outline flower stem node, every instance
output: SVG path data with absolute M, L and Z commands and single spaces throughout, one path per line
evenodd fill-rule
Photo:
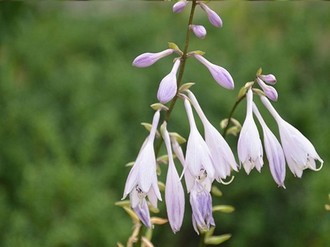
M 190 89 L 190 87 L 191 87 L 196 83 L 190 82 L 188 83 L 182 84 L 179 89 L 180 94 L 181 93 L 186 91 Z
M 163 110 L 168 111 L 168 107 L 160 103 L 155 103 L 149 106 L 151 107 L 151 108 L 156 111 Z
M 181 50 L 178 46 L 179 45 L 177 45 L 173 42 L 168 42 L 168 48 L 171 49 L 177 53 L 181 56 L 182 56 L 183 52 Z
M 208 245 L 218 245 L 226 241 L 231 238 L 231 234 L 225 234 L 217 236 L 212 236 L 205 238 L 204 243 Z

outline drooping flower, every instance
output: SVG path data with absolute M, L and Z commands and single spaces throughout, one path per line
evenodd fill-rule
M 168 166 L 167 178 L 166 179 L 165 196 L 166 206 L 169 222 L 173 232 L 175 233 L 180 230 L 183 221 L 185 200 L 184 202 L 184 191 L 178 174 L 174 164 L 169 134 L 166 128 L 166 121 L 162 128 L 162 134 L 164 142 L 166 146 L 169 161 Z
M 203 185 L 198 181 L 200 180 L 195 180 L 194 185 L 191 190 L 190 193 L 190 202 L 192 210 L 192 220 L 193 226 L 197 234 L 199 234 L 199 232 L 204 232 L 209 230 L 210 226 L 215 226 L 215 224 L 212 212 L 212 198 L 209 191 L 203 187 Z
M 165 57 L 173 53 L 174 51 L 174 49 L 166 49 L 166 50 L 156 53 L 144 53 L 135 58 L 132 64 L 133 66 L 142 68 L 143 67 L 149 67 L 160 59 Z
M 195 122 L 191 106 L 188 99 L 184 99 L 184 103 L 188 118 L 190 127 L 190 132 L 187 144 L 185 162 L 187 167 L 184 169 L 188 169 L 192 176 L 196 177 L 200 176 L 200 172 L 202 171 L 206 173 L 207 177 L 213 180 L 214 178 L 214 170 L 211 157 L 210 151 L 208 147 L 198 130 Z M 192 188 L 187 186 L 188 192 Z
M 182 12 L 189 2 L 186 0 L 180 0 L 174 4 L 173 7 L 173 12 L 176 13 Z
M 281 146 L 275 135 L 274 135 L 266 124 L 259 111 L 256 105 L 253 102 L 253 111 L 262 127 L 263 131 L 264 143 L 265 150 L 269 165 L 272 176 L 275 181 L 278 185 L 279 187 L 281 186 L 285 188 L 284 183 L 286 171 L 285 164 L 285 159 L 282 147 Z
M 237 171 L 238 166 L 236 162 L 233 154 L 229 146 L 222 136 L 213 125 L 209 122 L 201 108 L 196 98 L 192 92 L 188 90 L 188 96 L 191 102 L 199 116 L 202 122 L 204 127 L 204 131 L 205 141 L 208 147 L 209 148 L 215 171 L 215 178 L 220 181 L 230 175 L 231 169 Z
M 245 120 L 242 127 L 238 141 L 238 145 L 237 150 L 239 159 L 245 170 L 248 175 L 255 166 L 259 173 L 263 164 L 263 151 L 261 142 L 257 127 L 254 121 L 253 116 L 252 108 L 253 98 L 253 93 L 251 89 L 249 89 L 246 94 L 247 104 L 247 111 Z
M 127 178 L 123 196 L 123 200 L 129 193 L 130 195 L 131 206 L 135 212 L 136 212 L 143 224 L 149 227 L 151 226 L 149 212 L 147 206 L 146 200 L 146 196 L 147 196 L 152 205 L 157 208 L 157 200 L 161 200 L 161 195 L 158 186 L 157 182 L 156 165 L 156 159 L 153 145 L 158 124 L 160 116 L 159 111 L 156 111 L 153 118 L 152 125 L 149 136 L 146 139 L 142 146 L 135 162 Z
M 195 54 L 192 55 L 208 69 L 212 76 L 218 84 L 227 89 L 233 89 L 234 87 L 234 83 L 233 79 L 228 71 L 222 67 L 221 67 L 217 65 L 213 64 L 206 59 L 201 55 L 195 53 Z
M 258 77 L 256 78 L 257 82 L 262 89 L 266 96 L 273 101 L 277 101 L 278 97 L 278 94 L 275 88 L 269 85 L 266 85 L 263 80 L 262 80 Z
M 275 76 L 273 74 L 269 74 L 265 75 L 262 74 L 258 75 L 259 78 L 266 83 L 269 84 L 273 85 L 276 84 L 277 81 Z
M 192 25 L 194 24 L 190 25 L 190 29 L 192 30 L 196 37 L 201 38 L 199 39 L 204 39 L 207 33 L 207 32 L 204 26 L 200 25 Z
M 157 94 L 157 97 L 160 102 L 164 104 L 168 102 L 173 99 L 177 92 L 177 79 L 176 77 L 177 71 L 180 65 L 180 59 L 177 59 L 174 64 L 172 69 L 170 73 L 164 77 L 160 83 Z
M 199 6 L 205 11 L 208 17 L 209 22 L 216 27 L 222 27 L 222 21 L 218 14 L 206 5 L 205 3 L 199 2 Z
M 308 169 L 308 168 L 312 170 L 317 171 L 321 169 L 323 165 L 323 161 L 317 153 L 314 147 L 310 141 L 297 129 L 293 126 L 287 122 L 279 115 L 266 97 L 261 96 L 261 100 L 262 102 L 277 122 L 279 130 L 282 145 L 285 157 L 288 165 L 292 173 L 296 176 L 300 178 L 303 174 L 303 170 Z M 318 169 L 316 166 L 316 160 L 320 161 L 320 166 Z

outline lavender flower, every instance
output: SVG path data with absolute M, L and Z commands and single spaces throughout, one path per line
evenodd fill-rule
M 266 96 L 273 101 L 277 101 L 278 97 L 278 94 L 275 88 L 271 86 L 265 84 L 263 80 L 262 80 L 258 77 L 256 78 L 257 82 L 262 89 Z
M 214 178 L 214 170 L 213 166 L 210 152 L 207 145 L 200 134 L 195 123 L 191 106 L 188 100 L 185 98 L 184 103 L 189 121 L 190 127 L 190 132 L 187 145 L 186 154 L 186 158 L 185 160 L 187 168 L 190 172 L 193 177 L 197 177 L 200 176 L 200 171 L 204 171 L 209 178 L 212 179 Z M 191 188 L 187 186 L 189 192 Z
M 136 160 L 127 178 L 123 196 L 123 200 L 129 193 L 132 207 L 139 217 L 143 224 L 149 227 L 151 226 L 149 213 L 146 202 L 146 195 L 154 207 L 157 207 L 157 199 L 161 201 L 161 195 L 158 186 L 157 182 L 156 165 L 156 161 L 153 144 L 157 127 L 159 121 L 160 115 L 159 111 L 156 111 L 154 115 L 152 123 L 152 127 L 149 135 L 143 144 Z
M 188 90 L 188 96 L 191 102 L 199 116 L 202 122 L 204 127 L 205 141 L 210 151 L 211 156 L 216 174 L 215 173 L 215 178 L 220 181 L 230 175 L 231 169 L 237 171 L 237 164 L 235 160 L 234 156 L 228 144 L 214 126 L 209 122 L 201 108 L 196 98 L 192 92 Z
M 262 102 L 272 115 L 278 124 L 282 146 L 286 160 L 291 171 L 294 175 L 300 178 L 302 176 L 303 170 L 308 169 L 308 168 L 315 171 L 319 171 L 323 165 L 323 161 L 317 153 L 314 147 L 310 141 L 297 129 L 287 122 L 279 115 L 266 97 L 261 96 L 261 100 Z M 321 164 L 319 168 L 316 167 L 316 160 L 320 161 Z
M 257 127 L 253 119 L 252 107 L 253 101 L 253 94 L 251 89 L 249 89 L 246 94 L 247 102 L 247 111 L 245 120 L 242 127 L 240 135 L 238 141 L 238 146 L 237 150 L 239 159 L 245 170 L 248 175 L 255 166 L 259 173 L 263 164 L 263 151 L 262 146 Z
M 262 126 L 264 139 L 264 144 L 267 157 L 271 173 L 273 178 L 278 185 L 279 186 L 281 186 L 285 188 L 284 183 L 286 171 L 285 168 L 285 159 L 283 151 L 281 146 L 275 135 L 273 134 L 266 124 L 261 115 L 256 105 L 253 102 L 253 111 Z
M 135 58 L 132 64 L 133 66 L 142 68 L 143 67 L 149 67 L 160 59 L 169 55 L 173 53 L 174 50 L 172 49 L 166 49 L 166 50 L 156 53 L 144 53 Z
M 184 203 L 185 205 L 184 197 L 184 193 L 182 185 L 174 164 L 169 134 L 166 128 L 166 121 L 162 126 L 162 134 L 166 147 L 168 155 L 169 164 L 166 181 L 165 193 L 165 197 L 168 219 L 173 232 L 175 233 L 180 230 L 183 221 L 184 211 Z
M 262 75 L 262 74 L 257 76 L 263 81 L 268 84 L 272 84 L 272 85 L 276 84 L 277 81 L 275 76 L 273 74 Z
M 199 2 L 200 7 L 205 11 L 208 17 L 209 22 L 216 27 L 222 27 L 222 21 L 218 14 L 207 6 L 207 5 L 201 2 Z
M 176 13 L 182 12 L 186 6 L 189 2 L 186 0 L 181 0 L 177 2 L 173 5 L 173 12 Z
M 168 102 L 173 99 L 177 92 L 177 79 L 176 77 L 177 71 L 180 65 L 180 59 L 177 59 L 175 62 L 171 71 L 168 75 L 164 77 L 160 83 L 157 94 L 157 97 L 160 102 L 164 104 Z
M 192 25 L 194 24 L 190 25 L 190 29 L 192 30 L 196 37 L 201 38 L 199 39 L 204 39 L 207 33 L 207 32 L 204 26 L 200 25 Z
M 192 209 L 192 218 L 193 226 L 198 235 L 200 231 L 203 232 L 209 230 L 210 226 L 215 226 L 214 217 L 213 219 L 212 210 L 212 198 L 209 191 L 204 188 L 198 180 L 196 180 L 193 187 L 192 188 L 190 194 L 190 202 Z
M 195 54 L 192 55 L 208 69 L 212 76 L 218 84 L 227 89 L 233 89 L 234 87 L 234 82 L 231 76 L 227 70 L 217 65 L 213 64 L 200 55 L 195 53 Z

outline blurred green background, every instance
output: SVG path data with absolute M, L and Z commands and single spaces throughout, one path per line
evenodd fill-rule
M 108 2 L 90 2 L 0 3 L 0 247 L 16 247 L 115 246 L 117 241 L 125 242 L 131 231 L 131 221 L 122 208 L 113 205 L 121 198 L 129 168 L 123 166 L 134 159 L 147 133 L 139 123 L 151 121 L 153 111 L 148 106 L 155 102 L 158 83 L 170 70 L 173 57 L 164 59 L 147 69 L 132 68 L 131 63 L 136 56 L 147 51 L 154 52 L 166 49 L 169 40 L 182 47 L 189 10 L 173 15 L 170 2 L 112 1 Z M 202 11 L 197 9 L 195 23 L 206 25 L 208 36 L 202 41 L 192 37 L 191 48 L 206 51 L 205 58 L 230 70 L 236 85 L 235 91 L 228 91 L 218 86 L 203 66 L 192 60 L 187 65 L 183 80 L 197 82 L 193 89 L 211 122 L 218 127 L 219 121 L 228 115 L 240 87 L 253 78 L 257 68 L 262 67 L 265 73 L 274 73 L 278 80 L 279 101 L 273 104 L 284 118 L 298 128 L 310 139 L 325 162 L 324 168 L 319 172 L 305 171 L 302 179 L 295 178 L 287 169 L 286 189 L 277 188 L 266 163 L 261 174 L 254 171 L 248 176 L 241 169 L 231 186 L 218 185 L 224 195 L 214 200 L 214 204 L 231 204 L 237 209 L 231 214 L 215 214 L 216 234 L 230 233 L 234 236 L 222 246 L 325 246 L 330 243 L 330 213 L 324 210 L 324 204 L 329 203 L 330 117 L 329 101 L 330 59 L 330 5 L 323 2 L 277 2 L 273 3 L 245 2 L 214 2 L 209 5 L 220 14 L 224 22 L 223 28 L 219 30 L 210 25 Z M 191 210 L 187 199 L 184 226 L 175 236 L 168 225 L 155 228 L 153 240 L 156 246 L 198 246 L 199 240 L 191 225 Z M 188 124 L 180 102 L 169 124 L 170 131 L 177 131 L 184 136 L 188 136 Z M 245 103 L 238 107 L 235 117 L 243 122 L 245 112 Z M 262 110 L 269 126 L 277 133 L 276 125 L 267 112 Z M 228 141 L 235 151 L 236 137 L 229 136 Z M 162 211 L 159 216 L 167 217 L 161 202 Z

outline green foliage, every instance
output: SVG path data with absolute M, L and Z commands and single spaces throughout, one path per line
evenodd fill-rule
M 169 2 L 111 2 L 103 3 L 64 3 L 60 2 L 31 4 L 17 3 L 0 3 L 0 233 L 0 246 L 8 247 L 69 246 L 114 246 L 117 241 L 125 242 L 131 231 L 131 221 L 122 209 L 113 204 L 120 199 L 129 168 L 123 166 L 135 158 L 147 132 L 139 123 L 151 121 L 152 109 L 148 106 L 155 102 L 158 82 L 170 71 L 172 60 L 167 58 L 146 69 L 138 69 L 131 66 L 134 57 L 146 51 L 159 51 L 167 48 L 167 42 L 174 42 L 182 49 L 187 12 L 174 16 Z M 236 83 L 236 91 L 230 92 L 218 87 L 206 69 L 196 62 L 189 59 L 183 82 L 196 82 L 192 89 L 198 96 L 201 105 L 215 126 L 228 115 L 239 89 L 248 81 L 254 79 L 255 71 L 262 66 L 264 73 L 274 73 L 278 80 L 279 101 L 275 105 L 281 115 L 311 139 L 326 164 L 320 173 L 306 171 L 301 179 L 294 178 L 287 170 L 286 190 L 276 188 L 266 164 L 261 174 L 254 172 L 248 176 L 242 170 L 230 186 L 221 186 L 223 197 L 214 199 L 215 203 L 234 205 L 235 211 L 229 215 L 215 214 L 217 224 L 216 235 L 231 233 L 231 238 L 223 246 L 247 246 L 257 244 L 261 246 L 324 246 L 330 241 L 330 214 L 323 209 L 328 200 L 329 187 L 330 113 L 329 107 L 330 27 L 329 5 L 324 3 L 240 3 L 222 2 L 210 4 L 223 18 L 224 26 L 221 31 L 211 26 L 201 11 L 197 12 L 196 21 L 207 26 L 208 36 L 202 41 L 192 38 L 191 50 L 200 49 L 210 61 L 222 65 L 230 71 Z M 196 246 L 197 240 L 191 225 L 189 207 L 187 202 L 184 227 L 174 236 L 167 225 L 154 231 L 153 242 L 158 246 Z M 187 138 L 187 120 L 182 115 L 182 105 L 178 104 L 168 128 Z M 243 103 L 233 116 L 242 121 L 245 112 Z M 266 120 L 272 129 L 277 130 L 274 122 L 265 111 Z M 236 138 L 230 135 L 229 142 L 235 151 Z

